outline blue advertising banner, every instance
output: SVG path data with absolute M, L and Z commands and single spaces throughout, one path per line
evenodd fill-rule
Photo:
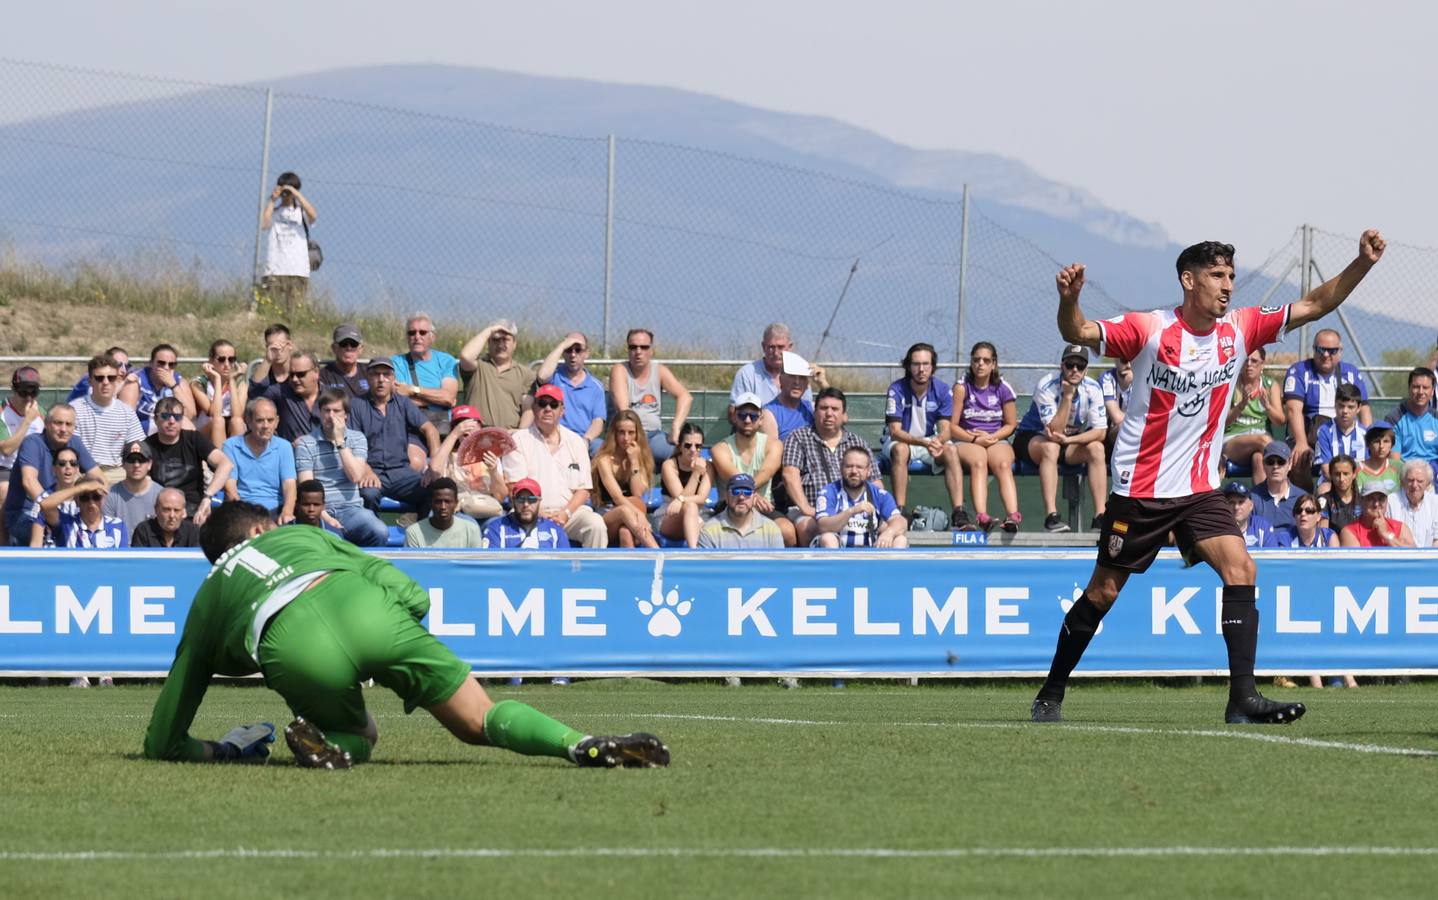
M 805 674 L 955 676 L 1042 675 L 1046 670 L 1062 618 L 1092 571 L 1093 551 L 972 550 L 904 551 L 595 553 L 395 552 L 384 554 L 431 592 L 428 628 L 482 674 Z M 0 674 L 92 672 L 162 674 L 168 669 L 192 596 L 209 567 L 192 551 L 14 551 L 0 552 Z M 1259 552 L 1260 672 L 1438 673 L 1438 554 L 1422 551 Z M 1208 568 L 1183 569 L 1175 553 L 1164 552 L 1148 574 L 1133 577 L 1081 663 L 1080 674 L 1223 674 L 1227 661 L 1219 624 L 1221 584 Z

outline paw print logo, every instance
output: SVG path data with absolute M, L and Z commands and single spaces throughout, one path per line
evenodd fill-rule
M 1083 594 L 1083 587 L 1074 581 L 1071 596 L 1066 598 L 1061 595 L 1058 598 L 1061 608 L 1066 614 Z M 1094 634 L 1098 634 L 1102 632 L 1103 625 L 1101 621 Z
M 652 637 L 674 637 L 680 635 L 682 628 L 682 617 L 687 616 L 693 607 L 692 599 L 680 600 L 678 588 L 671 588 L 667 593 L 663 593 L 663 581 L 662 577 L 663 559 L 656 560 L 654 577 L 651 586 L 651 595 L 649 599 L 636 598 L 638 608 L 642 615 L 648 618 L 648 630 Z

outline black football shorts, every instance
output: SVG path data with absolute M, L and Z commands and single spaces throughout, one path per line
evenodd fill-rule
M 1098 546 L 1098 563 L 1107 567 L 1138 573 L 1146 572 L 1172 531 L 1177 546 L 1190 566 L 1197 561 L 1195 546 L 1199 541 L 1226 535 L 1242 537 L 1229 504 L 1219 491 L 1209 491 L 1185 497 L 1140 499 L 1115 494 L 1110 496 L 1102 523 Z

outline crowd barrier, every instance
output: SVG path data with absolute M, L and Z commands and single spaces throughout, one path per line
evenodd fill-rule
M 958 677 L 1035 676 L 1046 671 L 1061 619 L 1091 572 L 1093 552 L 983 549 L 938 551 L 720 552 L 383 552 L 429 591 L 433 602 L 426 626 L 482 675 L 713 676 L 724 674 Z M 194 592 L 209 570 L 197 551 L 11 551 L 0 552 L 0 676 L 74 674 L 159 675 L 167 672 Z M 1260 673 L 1436 674 L 1438 665 L 1438 557 L 1422 551 L 1259 551 Z M 1208 568 L 1184 569 L 1173 551 L 1165 551 L 1146 575 L 1135 576 L 1082 662 L 1080 675 L 1222 675 L 1226 658 L 1219 623 L 1220 583 Z

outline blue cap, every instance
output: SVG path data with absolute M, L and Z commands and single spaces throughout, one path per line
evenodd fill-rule
M 1263 458 L 1278 457 L 1286 461 L 1290 460 L 1291 452 L 1287 444 L 1279 441 L 1270 441 L 1265 447 L 1263 453 Z
M 1241 482 L 1237 481 L 1231 481 L 1223 486 L 1222 493 L 1226 496 L 1235 496 L 1247 497 L 1251 496 L 1249 487 Z
M 753 477 L 748 474 L 742 473 L 738 473 L 727 480 L 726 485 L 726 490 L 731 491 L 737 488 L 742 489 L 755 490 L 756 485 Z

